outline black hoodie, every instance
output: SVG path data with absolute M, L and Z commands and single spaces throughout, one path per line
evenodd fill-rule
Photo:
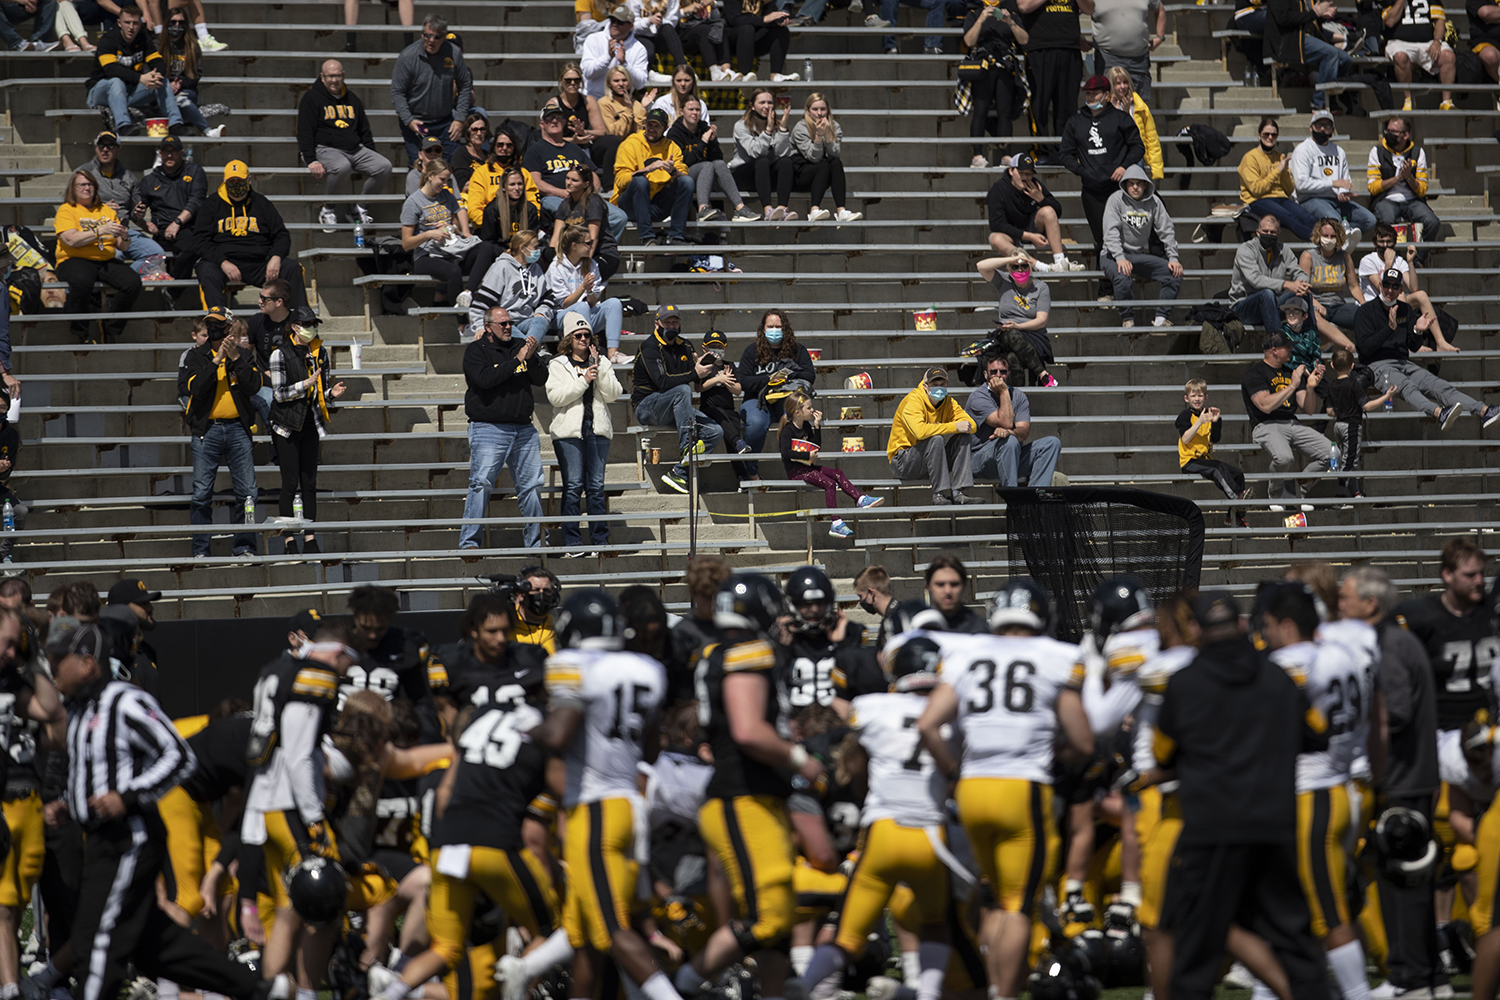
M 374 148 L 374 141 L 362 101 L 346 86 L 342 95 L 335 96 L 319 77 L 299 101 L 297 132 L 299 150 L 305 165 L 317 160 L 316 147 L 325 146 L 345 152 L 352 152 L 362 147 Z
M 1144 157 L 1144 146 L 1133 116 L 1107 104 L 1098 118 L 1084 105 L 1065 123 L 1060 149 L 1060 161 L 1069 171 L 1080 177 L 1082 187 L 1106 198 L 1119 189 L 1119 183 L 1112 178 L 1113 170 L 1139 162 Z
M 290 236 L 279 214 L 268 198 L 252 189 L 245 200 L 237 203 L 232 201 L 222 182 L 215 193 L 209 196 L 194 221 L 194 250 L 201 259 L 217 265 L 229 260 L 237 265 L 261 266 L 272 255 L 286 260 L 290 252 Z
M 534 356 L 524 362 L 516 360 L 516 355 L 526 342 L 526 338 L 514 337 L 506 341 L 495 340 L 487 333 L 472 341 L 466 348 L 463 359 L 463 369 L 467 384 L 465 399 L 465 412 L 470 421 L 500 424 L 530 424 L 535 406 L 532 387 L 546 385 L 548 367 Z
M 137 196 L 146 207 L 152 222 L 162 229 L 175 222 L 183 211 L 188 211 L 195 219 L 207 196 L 207 183 L 203 169 L 184 161 L 173 176 L 164 166 L 158 166 L 146 175 L 137 186 Z
M 702 137 L 709 127 L 710 123 L 700 120 L 697 130 L 690 130 L 684 118 L 679 117 L 667 132 L 665 137 L 679 146 L 686 164 L 690 167 L 700 162 L 725 159 L 717 138 L 706 142 Z

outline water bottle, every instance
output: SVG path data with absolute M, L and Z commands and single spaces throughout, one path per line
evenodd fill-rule
M 1331 446 L 1329 461 L 1329 471 L 1337 471 L 1339 467 L 1340 451 L 1338 446 L 1335 444 Z
M 364 248 L 366 244 L 363 225 L 361 221 L 356 221 L 354 228 L 354 244 L 356 248 Z
M 297 520 L 302 520 L 304 515 L 304 510 L 302 496 L 300 491 L 295 494 L 293 504 L 293 517 Z
M 244 520 L 246 524 L 255 524 L 255 498 L 253 494 L 246 497 L 244 505 Z
M 803 78 L 805 82 L 813 82 L 813 64 L 811 59 L 805 59 L 804 63 Z
M 15 527 L 14 508 L 11 500 L 7 499 L 4 503 L 3 510 L 3 529 L 5 533 L 14 533 L 16 529 Z
M 1394 395 L 1387 397 L 1384 404 L 1384 409 L 1388 412 L 1393 412 L 1394 408 Z

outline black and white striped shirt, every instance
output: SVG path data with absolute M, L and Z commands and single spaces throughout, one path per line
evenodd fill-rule
M 91 798 L 113 791 L 122 795 L 128 812 L 134 812 L 138 804 L 154 802 L 185 779 L 197 766 L 194 754 L 150 695 L 128 683 L 111 681 L 90 696 L 69 705 L 68 735 L 69 761 L 67 804 L 74 819 L 86 828 L 99 823 L 87 804 Z

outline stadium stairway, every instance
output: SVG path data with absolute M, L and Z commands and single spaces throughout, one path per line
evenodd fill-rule
M 254 21 L 243 3 L 207 0 L 210 23 L 231 49 L 207 56 L 204 99 L 231 105 L 227 138 L 189 140 L 196 162 L 211 169 L 243 156 L 292 229 L 348 399 L 323 449 L 320 558 L 283 557 L 274 526 L 263 526 L 263 556 L 243 561 L 229 556 L 227 472 L 220 475 L 212 557 L 191 560 L 187 509 L 191 460 L 172 382 L 189 325 L 158 290 L 144 295 L 121 343 L 79 351 L 59 314 L 12 318 L 25 447 L 15 487 L 33 509 L 15 552 L 38 593 L 74 579 L 137 575 L 168 593 L 160 617 L 280 614 L 307 605 L 337 608 L 350 587 L 372 580 L 401 586 L 412 609 L 460 607 L 483 574 L 512 571 L 536 559 L 521 548 L 521 524 L 506 474 L 490 508 L 492 548 L 466 561 L 455 548 L 468 474 L 458 318 L 419 287 L 401 315 L 385 315 L 358 265 L 348 224 L 327 235 L 314 221 L 323 192 L 296 160 L 294 106 L 322 58 L 336 54 L 371 112 L 376 139 L 395 161 L 401 149 L 385 89 L 403 29 L 381 23 L 387 5 L 366 3 L 358 53 L 342 54 L 341 4 L 319 0 L 257 6 Z M 925 486 L 893 482 L 883 451 L 894 406 L 935 360 L 957 368 L 960 349 L 992 328 L 995 293 L 972 270 L 985 251 L 984 193 L 1002 171 L 969 169 L 968 122 L 952 110 L 953 37 L 945 57 L 878 54 L 878 35 L 836 11 L 820 27 L 795 31 L 789 68 L 812 61 L 815 79 L 786 87 L 798 107 L 812 89 L 826 93 L 844 129 L 851 206 L 866 213 L 862 223 L 691 227 L 712 242 L 702 248 L 642 247 L 627 233 L 613 293 L 683 307 L 687 336 L 722 328 L 738 356 L 767 306 L 787 308 L 800 341 L 822 352 L 818 366 L 827 456 L 885 505 L 851 514 L 853 541 L 829 539 L 821 493 L 787 481 L 769 438 L 758 490 L 739 491 L 725 454 L 704 457 L 696 502 L 661 486 L 676 437 L 638 428 L 626 402 L 617 403 L 608 475 L 612 537 L 602 553 L 564 561 L 559 547 L 543 556 L 567 584 L 646 582 L 682 604 L 681 563 L 689 548 L 725 552 L 735 566 L 782 571 L 811 558 L 842 582 L 871 560 L 885 564 L 902 592 L 915 592 L 930 557 L 951 548 L 972 564 L 976 594 L 1010 574 L 1004 506 L 981 484 L 982 507 L 933 507 Z M 1169 173 L 1159 189 L 1175 218 L 1187 276 L 1170 329 L 1151 329 L 1147 307 L 1123 330 L 1113 303 L 1096 302 L 1098 272 L 1050 276 L 1056 389 L 1030 389 L 1034 433 L 1063 439 L 1060 471 L 1070 483 L 1134 485 L 1194 499 L 1208 526 L 1203 582 L 1243 591 L 1292 558 L 1380 564 L 1407 587 L 1434 581 L 1441 539 L 1464 530 L 1492 539 L 1500 487 L 1500 431 L 1466 417 L 1447 433 L 1405 407 L 1372 415 L 1364 499 L 1347 504 L 1331 477 L 1314 482 L 1306 528 L 1289 529 L 1264 503 L 1267 460 L 1250 441 L 1237 381 L 1256 354 L 1202 355 L 1185 313 L 1228 288 L 1235 230 L 1211 210 L 1238 201 L 1234 167 L 1262 114 L 1278 112 L 1288 141 L 1305 135 L 1310 89 L 1245 87 L 1241 57 L 1212 36 L 1226 18 L 1221 6 L 1169 5 L 1169 42 L 1156 53 L 1158 119 Z M 1450 225 L 1449 242 L 1422 273 L 1423 285 L 1461 322 L 1460 354 L 1441 356 L 1442 376 L 1494 404 L 1500 376 L 1500 221 L 1489 210 L 1483 168 L 1496 165 L 1492 94 L 1462 95 L 1460 114 L 1435 114 L 1436 93 L 1418 92 L 1418 133 L 1433 166 L 1434 208 Z M 0 217 L 47 235 L 69 169 L 88 161 L 99 118 L 84 107 L 85 58 L 33 53 L 1 55 L 0 184 L 9 184 Z M 418 16 L 438 10 L 464 35 L 480 104 L 496 119 L 533 120 L 570 52 L 571 3 L 417 0 Z M 1221 456 L 1241 463 L 1263 499 L 1229 503 L 1209 484 L 1178 472 L 1172 425 L 1187 377 L 1204 377 L 1227 417 Z M 1198 121 L 1232 134 L 1236 148 L 1220 165 L 1187 167 L 1176 132 Z M 1062 201 L 1069 243 L 1089 246 L 1075 178 L 1047 167 L 1043 178 Z M 1379 120 L 1341 114 L 1339 136 L 1359 174 Z M 540 401 L 548 537 L 558 542 L 559 481 Z M 258 438 L 259 517 L 275 516 L 279 476 L 266 440 Z M 689 274 L 671 270 L 691 253 L 723 253 L 741 273 Z M 372 206 L 380 233 L 397 231 L 401 172 Z M 704 85 L 727 134 L 740 88 Z M 901 8 L 902 53 L 920 52 L 921 12 Z M 127 139 L 126 161 L 139 172 L 150 166 L 151 139 Z M 650 320 L 631 317 L 622 349 L 634 355 Z M 937 331 L 915 330 L 914 311 L 935 309 Z M 844 390 L 845 377 L 868 372 L 871 390 Z M 1233 508 L 1248 511 L 1250 529 L 1224 526 Z M 845 438 L 861 439 L 863 449 L 833 456 Z M 236 309 L 253 311 L 253 290 L 244 291 Z M 362 345 L 363 367 L 352 369 L 352 344 Z

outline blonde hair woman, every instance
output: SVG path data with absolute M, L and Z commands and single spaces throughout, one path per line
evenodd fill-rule
M 70 175 L 63 204 L 55 211 L 54 229 L 57 234 L 56 275 L 69 286 L 64 311 L 74 314 L 91 312 L 98 301 L 92 290 L 96 280 L 118 291 L 105 311 L 115 313 L 129 312 L 142 290 L 141 278 L 129 265 L 115 259 L 117 249 L 129 248 L 130 230 L 121 222 L 115 209 L 100 200 L 98 179 L 88 170 L 76 170 Z M 76 320 L 69 325 L 73 335 L 82 343 L 99 343 L 93 322 Z M 100 323 L 99 330 L 106 342 L 112 342 L 123 333 L 126 320 L 116 319 Z
M 850 211 L 845 204 L 846 190 L 844 169 L 840 154 L 842 131 L 831 112 L 831 105 L 822 92 L 812 92 L 805 101 L 803 119 L 793 128 L 791 134 L 794 186 L 800 189 L 806 186 L 811 198 L 808 220 L 814 222 L 827 220 L 831 214 L 820 206 L 824 195 L 831 187 L 835 209 L 832 215 L 839 222 L 853 222 L 862 218 L 862 213 Z
M 1159 182 L 1164 174 L 1164 161 L 1158 134 L 1151 111 L 1140 95 L 1136 93 L 1129 73 L 1122 66 L 1112 66 L 1105 74 L 1111 85 L 1110 99 L 1116 108 L 1132 116 L 1140 133 L 1145 151 L 1145 166 L 1152 180 Z

